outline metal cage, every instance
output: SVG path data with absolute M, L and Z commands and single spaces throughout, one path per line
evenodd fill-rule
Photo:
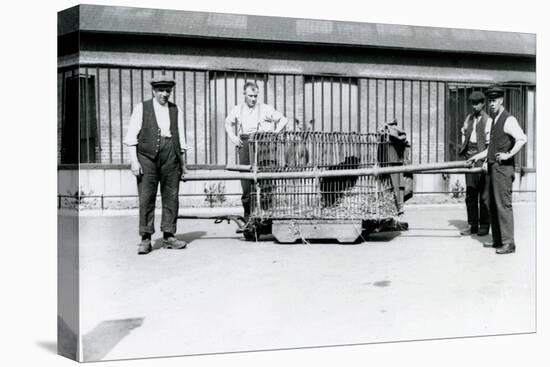
M 255 190 L 251 194 L 251 218 L 265 220 L 378 220 L 398 217 L 400 210 L 400 204 L 398 175 L 380 175 L 378 176 L 351 176 L 256 180 Z M 404 152 L 396 149 L 387 130 L 374 133 L 305 132 L 252 133 L 248 142 L 252 172 L 281 172 L 341 170 L 380 167 L 404 164 Z

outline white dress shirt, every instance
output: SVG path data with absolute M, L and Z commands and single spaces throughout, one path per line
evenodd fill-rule
M 473 127 L 472 132 L 470 136 L 469 142 L 476 144 L 477 142 L 477 135 L 476 131 L 477 124 L 481 119 L 482 115 L 481 114 L 477 117 L 474 117 Z M 487 119 L 485 127 L 485 142 L 487 145 L 489 144 L 491 128 L 492 126 L 492 118 L 488 117 L 487 118 Z M 464 134 L 467 128 L 468 124 L 469 116 L 468 116 L 465 121 L 462 130 L 462 142 L 463 144 L 466 138 L 465 134 Z
M 143 103 L 139 103 L 135 107 L 131 115 L 125 139 L 124 140 L 124 144 L 128 146 L 134 146 L 138 144 L 138 135 L 141 129 L 143 120 Z M 170 126 L 169 108 L 167 103 L 164 105 L 160 105 L 157 100 L 153 97 L 153 106 L 156 119 L 161 132 L 161 137 L 171 137 Z M 178 127 L 180 144 L 182 152 L 190 148 L 186 144 L 184 131 L 183 116 L 181 109 L 177 107 L 178 111 L 177 124 Z
M 517 120 L 514 116 L 511 115 L 505 120 L 503 129 L 505 133 L 513 137 L 517 141 L 527 141 L 527 138 L 519 124 Z M 497 122 L 503 110 L 501 110 L 495 118 Z
M 249 134 L 257 131 L 262 132 L 274 132 L 277 124 L 283 124 L 278 126 L 278 130 L 287 124 L 287 119 L 279 112 L 275 110 L 272 106 L 258 102 L 252 109 L 246 103 L 242 103 L 233 107 L 225 121 L 226 129 L 232 130 L 232 127 L 236 125 L 238 129 L 238 134 Z

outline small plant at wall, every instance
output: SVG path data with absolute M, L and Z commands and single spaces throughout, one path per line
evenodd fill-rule
M 94 192 L 92 190 L 87 193 L 81 188 L 75 192 L 67 191 L 68 197 L 69 195 L 74 206 L 80 206 L 84 204 L 84 200 L 85 200 L 87 196 L 91 196 Z M 65 199 L 66 205 L 67 206 L 71 206 L 69 202 Z
M 210 183 L 204 185 L 205 200 L 212 208 L 216 203 L 220 204 L 226 201 L 225 192 L 225 184 L 222 182 L 218 182 L 216 183 Z
M 455 183 L 451 186 L 451 197 L 457 199 L 463 196 L 464 194 L 464 188 L 461 184 L 459 180 L 457 179 Z

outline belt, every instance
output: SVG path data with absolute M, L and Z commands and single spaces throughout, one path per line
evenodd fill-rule
M 496 161 L 487 161 L 488 165 L 488 166 L 492 166 L 496 164 L 500 166 L 514 166 L 514 163 L 512 159 L 507 159 L 509 160 L 501 161 L 500 163 Z

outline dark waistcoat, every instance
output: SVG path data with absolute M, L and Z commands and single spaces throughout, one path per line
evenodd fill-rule
M 485 111 L 481 111 L 481 118 L 478 122 L 476 126 L 477 149 L 476 153 L 485 150 L 487 146 L 486 145 L 485 130 L 486 124 L 488 117 L 489 117 Z M 459 154 L 464 155 L 468 152 L 469 148 L 470 138 L 473 132 L 474 114 L 468 115 L 467 124 L 466 130 L 464 134 L 465 135 L 465 139 L 460 149 Z
M 504 132 L 504 126 L 506 119 L 510 116 L 509 111 L 503 110 L 498 119 L 494 121 L 491 130 L 490 141 L 487 154 L 487 160 L 490 164 L 496 162 L 496 153 L 506 153 L 511 150 L 515 143 L 515 139 L 509 135 Z M 501 165 L 514 165 L 514 157 L 513 157 L 505 161 L 500 162 Z
M 137 151 L 147 157 L 153 160 L 157 157 L 160 147 L 161 131 L 158 125 L 153 106 L 153 100 L 151 99 L 143 102 L 143 115 L 142 126 L 138 136 L 138 140 Z M 181 148 L 179 138 L 179 133 L 177 125 L 178 111 L 177 106 L 169 101 L 168 103 L 170 124 L 171 140 L 176 155 L 181 160 Z

